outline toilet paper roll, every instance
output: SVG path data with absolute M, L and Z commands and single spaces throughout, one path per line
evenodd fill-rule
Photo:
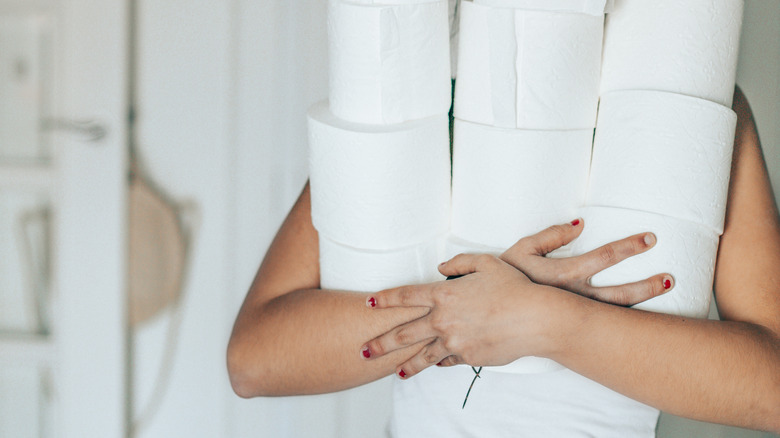
M 734 90 L 738 52 L 743 10 L 743 0 L 653 0 L 616 0 L 614 10 L 607 17 L 605 32 L 601 89 L 602 94 L 614 90 L 642 89 L 668 91 L 706 99 L 730 107 Z
M 506 373 L 529 374 L 556 371 L 565 368 L 553 360 L 545 358 L 532 356 L 528 356 L 519 359 L 509 364 L 502 366 L 483 367 L 487 370 Z M 505 250 L 467 241 L 451 235 L 446 238 L 445 249 L 446 259 L 448 260 L 459 254 L 490 254 L 496 256 L 500 256 Z
M 474 0 L 474 3 L 488 6 L 496 8 L 513 8 L 531 10 L 537 10 L 567 12 L 582 13 L 599 16 L 612 11 L 614 0 Z
M 506 249 L 521 238 L 538 232 L 554 224 L 569 222 L 576 217 L 576 209 L 584 205 L 593 134 L 593 129 L 566 131 L 537 131 L 505 129 L 470 123 L 455 119 L 452 203 L 452 234 L 464 240 L 488 246 Z
M 506 249 L 497 248 L 466 241 L 457 237 L 458 236 L 449 235 L 445 242 L 445 260 L 449 260 L 460 254 L 489 254 L 499 257 Z
M 445 260 L 449 260 L 460 254 L 489 254 L 498 257 L 502 255 L 507 249 L 497 248 L 466 241 L 453 235 L 449 235 L 445 244 Z M 572 256 L 571 245 L 570 243 L 552 251 L 544 256 L 550 258 L 564 258 Z
M 720 234 L 723 230 L 725 210 L 736 122 L 736 114 L 729 108 L 701 99 L 670 93 L 651 91 L 619 91 L 606 94 L 602 97 L 595 139 L 587 204 L 642 210 L 675 217 L 710 226 Z
M 320 259 L 320 286 L 325 289 L 371 292 L 406 285 L 427 283 L 444 280 L 436 267 L 443 261 L 444 237 L 433 238 L 422 244 L 411 247 L 384 251 L 374 251 L 354 248 L 337 243 L 320 233 L 319 243 Z
M 631 257 L 593 276 L 590 283 L 594 286 L 606 286 L 619 285 L 643 280 L 656 274 L 669 273 L 675 278 L 674 288 L 667 293 L 633 306 L 637 309 L 697 318 L 707 317 L 711 297 L 715 263 L 719 240 L 717 234 L 708 227 L 682 220 L 646 212 L 606 207 L 584 207 L 580 212 L 585 224 L 582 234 L 572 243 L 572 253 L 579 255 L 611 242 L 639 233 L 652 232 L 657 236 L 657 244 L 647 252 Z
M 336 116 L 348 121 L 371 124 L 391 124 L 448 113 L 451 103 L 451 88 L 449 47 L 448 0 L 433 2 L 410 2 L 398 5 L 376 5 L 356 4 L 340 0 L 330 0 L 328 17 L 330 69 L 329 84 L 331 109 Z
M 309 112 L 310 169 L 312 220 L 316 229 L 333 240 L 352 247 L 383 250 L 415 245 L 447 232 L 449 224 L 450 186 L 449 127 L 447 114 L 390 126 L 363 125 L 346 122 L 335 117 L 327 110 L 327 101 L 314 106 Z
M 508 128 L 560 130 L 594 128 L 596 118 L 604 16 L 495 8 L 463 1 L 461 9 L 458 74 L 456 85 L 454 115 L 462 120 Z

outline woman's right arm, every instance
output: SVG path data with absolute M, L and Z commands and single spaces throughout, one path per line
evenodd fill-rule
M 412 308 L 371 311 L 365 306 L 367 295 L 354 292 L 319 290 L 319 275 L 318 235 L 311 222 L 310 192 L 308 183 L 278 232 L 259 269 L 237 317 L 227 351 L 228 369 L 232 388 L 241 397 L 311 394 L 332 392 L 361 385 L 393 373 L 396 366 L 416 354 L 425 343 L 414 345 L 374 361 L 366 362 L 360 358 L 360 347 L 367 341 L 399 325 L 424 315 L 428 309 Z

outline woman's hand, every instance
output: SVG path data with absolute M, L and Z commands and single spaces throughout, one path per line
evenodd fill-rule
M 583 219 L 576 219 L 570 223 L 552 226 L 534 235 L 523 238 L 502 254 L 500 258 L 524 273 L 534 282 L 564 289 L 592 299 L 616 305 L 629 306 L 642 302 L 671 290 L 674 285 L 674 278 L 669 273 L 661 273 L 644 280 L 619 286 L 603 287 L 594 287 L 590 285 L 590 280 L 595 274 L 632 256 L 645 252 L 655 245 L 656 237 L 651 233 L 638 234 L 608 244 L 580 256 L 565 258 L 550 258 L 545 256 L 555 250 L 570 243 L 581 234 L 584 224 Z
M 556 225 L 519 241 L 497 258 L 487 255 L 459 255 L 438 267 L 445 276 L 465 276 L 451 281 L 398 288 L 380 292 L 368 298 L 367 305 L 374 308 L 409 307 L 428 307 L 429 313 L 420 319 L 404 324 L 367 343 L 360 352 L 365 359 L 376 358 L 403 347 L 419 343 L 427 344 L 420 352 L 397 369 L 399 377 L 407 378 L 434 364 L 447 366 L 464 363 L 472 365 L 503 365 L 525 355 L 544 355 L 544 324 L 551 318 L 540 318 L 550 308 L 538 298 L 558 288 L 611 304 L 630 306 L 672 290 L 675 281 L 670 274 L 659 274 L 639 282 L 609 287 L 592 287 L 589 281 L 593 275 L 629 257 L 646 251 L 654 246 L 656 239 L 652 233 L 638 234 L 603 246 L 580 256 L 565 258 L 547 258 L 547 254 L 573 241 L 582 231 L 584 224 L 580 218 L 566 224 Z
M 428 307 L 428 314 L 414 321 L 404 324 L 369 342 L 361 350 L 362 358 L 373 359 L 403 347 L 419 343 L 426 344 L 419 353 L 398 367 L 396 371 L 401 378 L 407 378 L 430 366 L 446 360 L 442 365 L 465 363 L 473 365 L 504 365 L 526 355 L 540 354 L 545 345 L 543 329 L 546 322 L 552 320 L 542 311 L 544 301 L 552 294 L 565 292 L 533 283 L 523 273 L 494 256 L 461 254 L 439 266 L 440 273 L 447 276 L 464 276 L 458 279 L 422 285 L 406 286 L 377 293 L 367 299 L 367 306 L 378 309 L 397 307 Z

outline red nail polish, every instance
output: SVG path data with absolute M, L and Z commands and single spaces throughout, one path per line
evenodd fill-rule
M 573 226 L 575 226 L 579 225 L 580 221 L 579 219 L 576 219 L 571 222 L 572 227 Z
M 368 305 L 373 308 L 374 307 L 376 307 L 376 299 L 374 297 L 370 297 L 367 302 L 368 302 Z
M 442 362 L 441 361 L 436 364 L 438 366 L 442 366 Z
M 367 359 L 371 357 L 371 355 L 370 351 L 368 347 L 365 347 L 362 351 L 361 349 L 362 356 Z
M 401 369 L 398 374 L 401 378 L 405 378 L 406 376 L 406 374 L 403 369 Z
M 669 279 L 665 279 L 663 284 L 665 289 L 670 289 L 671 287 L 671 281 Z

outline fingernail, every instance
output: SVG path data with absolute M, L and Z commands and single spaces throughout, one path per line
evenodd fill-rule
M 370 351 L 368 347 L 364 347 L 361 351 L 361 353 L 362 357 L 367 359 L 371 357 L 371 355 Z
M 652 233 L 646 233 L 644 236 L 644 242 L 647 246 L 651 246 L 655 244 L 656 242 L 656 238 L 654 234 Z
M 436 364 L 438 366 L 442 366 L 442 362 L 441 361 Z
M 372 307 L 370 308 L 376 307 L 376 299 L 373 297 L 369 297 L 367 300 L 367 304 L 366 302 L 367 307 Z
M 442 262 L 442 264 L 441 262 L 439 266 L 442 266 L 446 264 L 446 262 Z
M 406 376 L 406 374 L 403 369 L 401 369 L 398 374 L 400 378 L 404 379 Z
M 575 226 L 579 225 L 580 221 L 580 219 L 576 219 L 571 222 L 572 227 L 573 226 Z
M 663 282 L 663 285 L 666 290 L 670 289 L 672 285 L 671 279 L 669 278 L 665 278 Z

